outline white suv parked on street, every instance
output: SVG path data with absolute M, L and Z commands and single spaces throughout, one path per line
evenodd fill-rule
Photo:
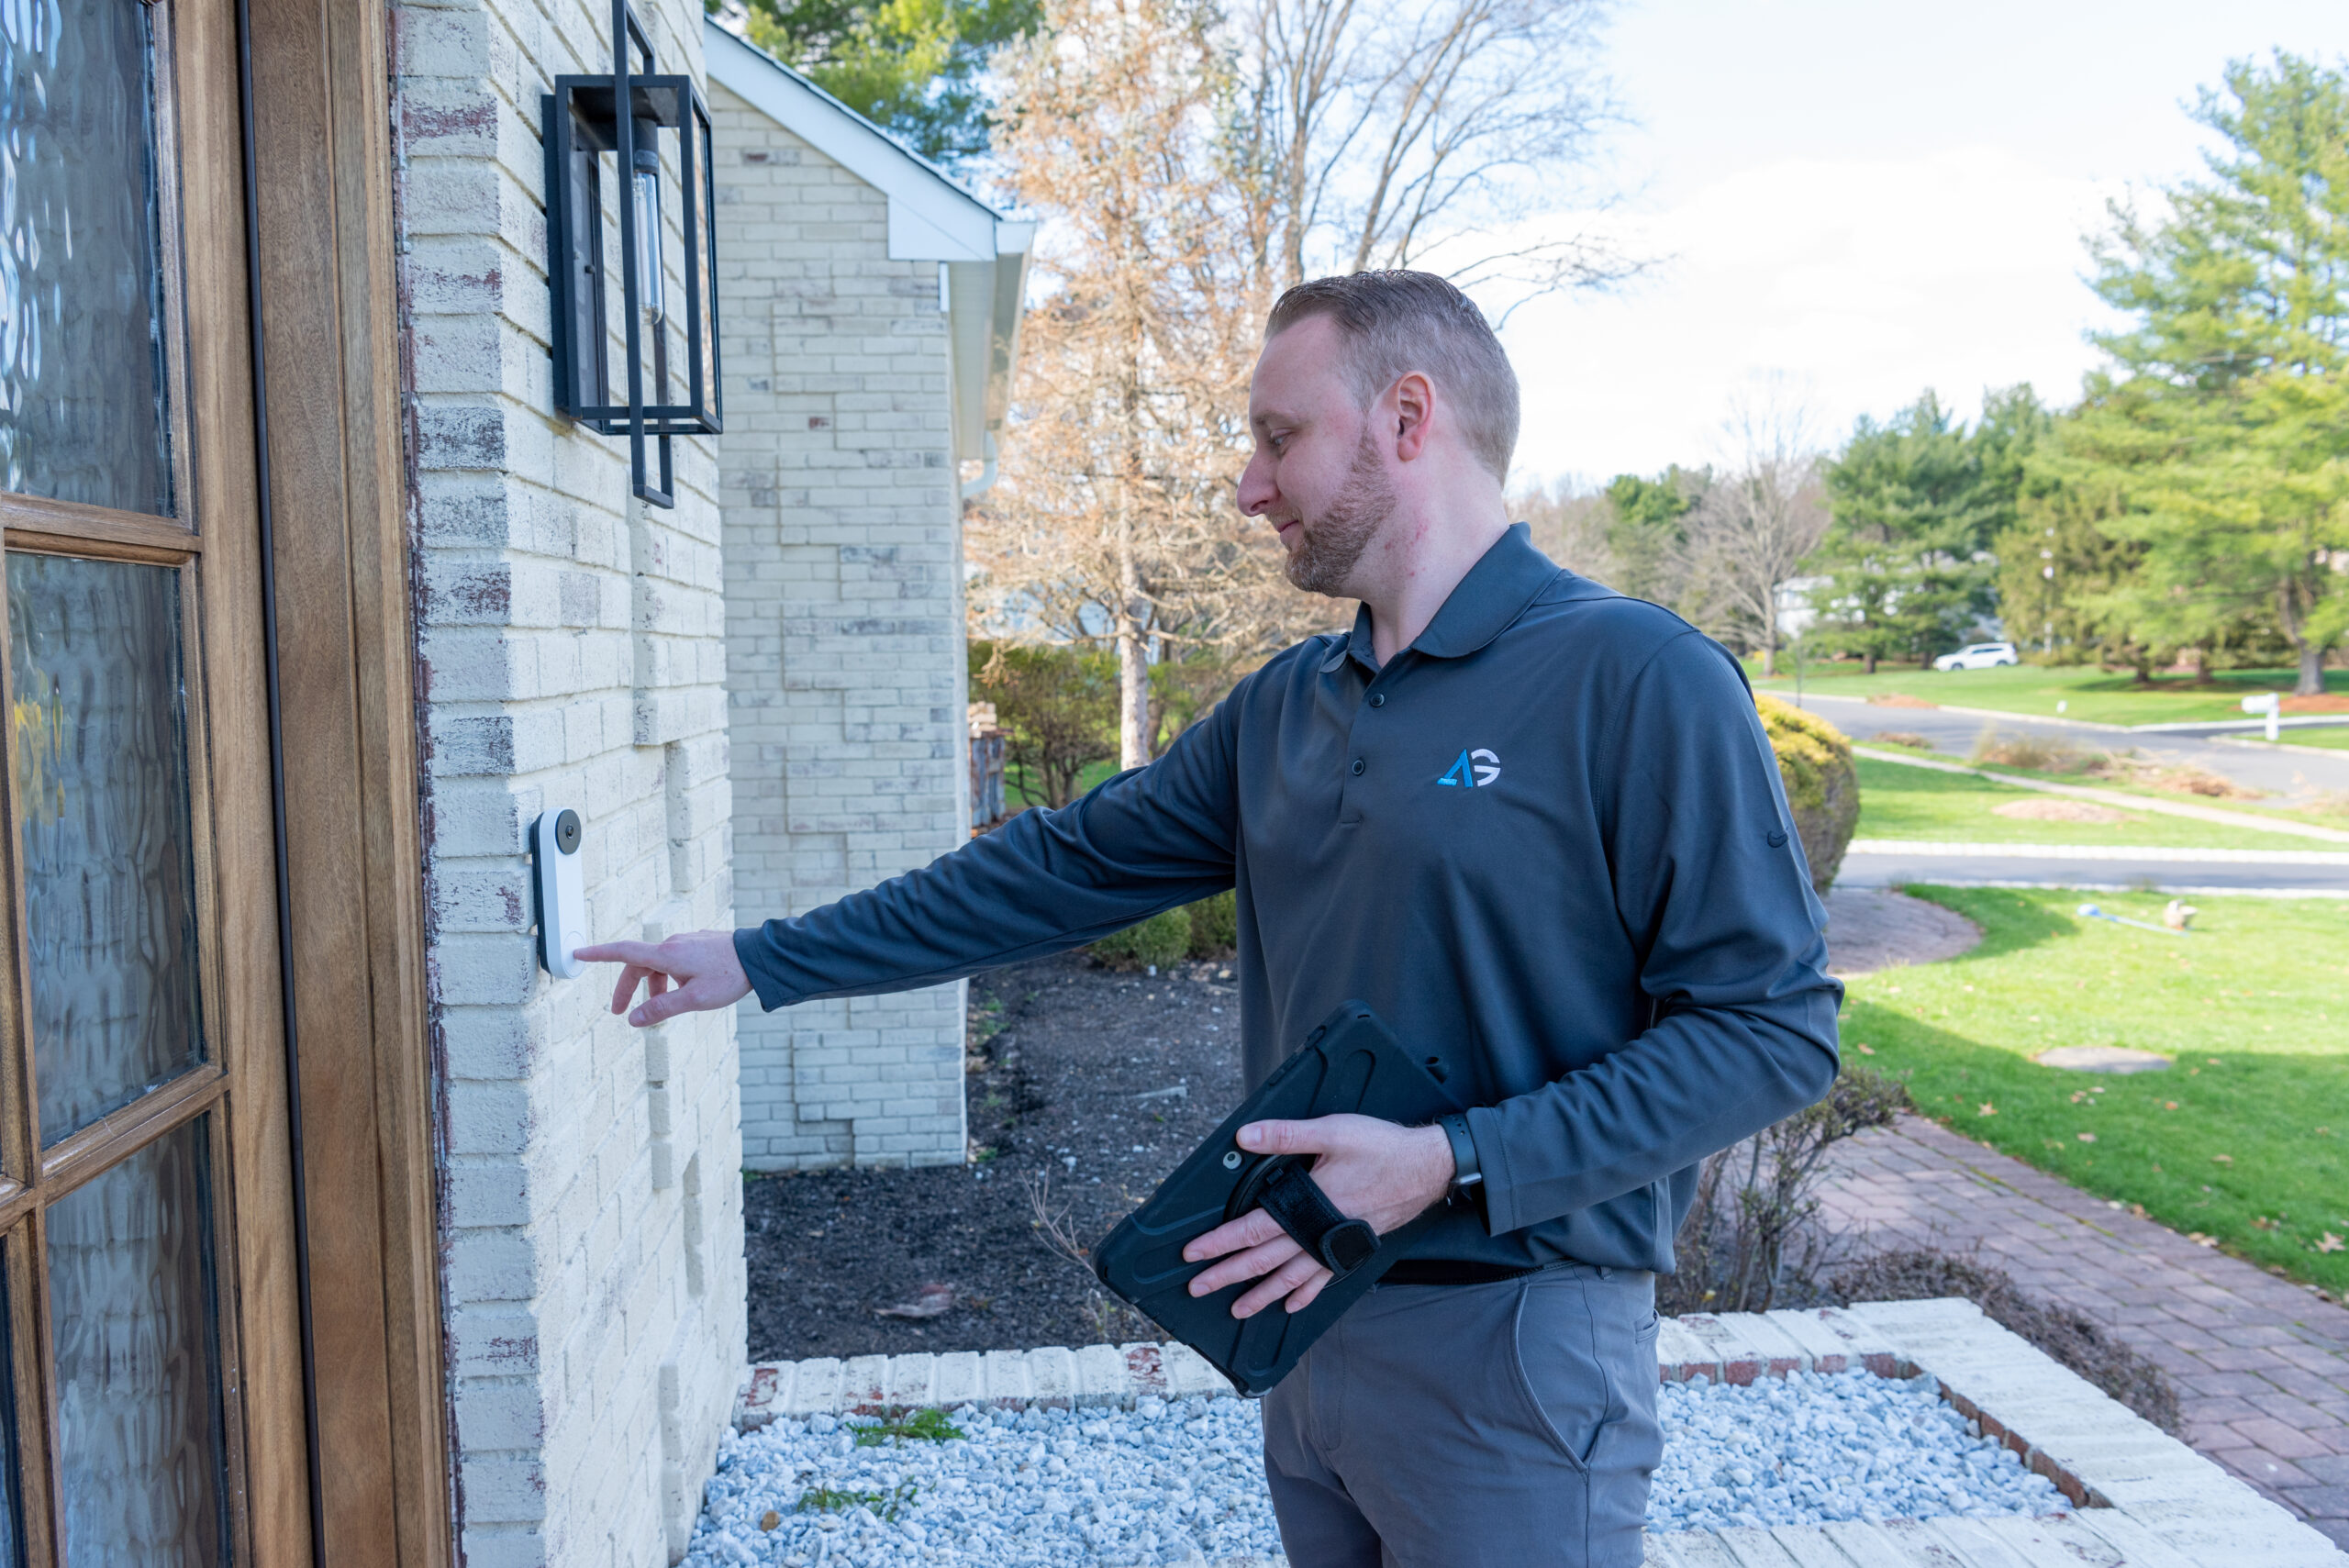
M 1988 668 L 2003 665 L 2016 665 L 2019 662 L 2016 647 L 2010 642 L 1989 642 L 1970 645 L 1933 660 L 1933 668 L 1937 671 L 1946 671 Z

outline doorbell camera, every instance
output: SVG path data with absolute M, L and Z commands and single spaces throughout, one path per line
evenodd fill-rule
M 539 917 L 540 961 L 553 978 L 575 978 L 586 966 L 574 956 L 575 950 L 588 942 L 581 854 L 582 822 L 576 810 L 565 808 L 543 812 L 532 824 L 530 838 Z

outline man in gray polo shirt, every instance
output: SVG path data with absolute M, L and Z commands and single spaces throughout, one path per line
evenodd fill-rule
M 1266 1477 L 1296 1568 L 1637 1567 L 1648 1478 L 1657 1462 L 1653 1293 L 1703 1158 L 1816 1099 L 1833 1079 L 1840 985 L 1826 976 L 1821 923 L 1770 749 L 1734 659 L 1673 615 L 1556 568 L 1508 519 L 1502 488 L 1519 428 L 1516 377 L 1475 305 L 1432 274 L 1388 272 L 1320 280 L 1289 291 L 1274 309 L 1251 392 L 1254 448 L 1237 498 L 1277 530 L 1297 587 L 1362 603 L 1350 633 L 1316 638 L 1272 659 L 1148 767 L 1122 773 L 1064 810 L 1030 812 L 919 870 L 792 920 L 582 950 L 585 959 L 626 963 L 613 1003 L 640 1026 L 756 994 L 763 1007 L 926 985 L 1081 944 L 1157 912 L 1237 886 L 1244 1065 L 1253 1085 L 1339 1002 L 1369 1002 L 1405 1041 L 1440 1042 L 1470 1112 L 1417 1129 L 1353 1116 L 1253 1126 L 1241 1138 L 1258 1149 L 1318 1153 L 1312 1174 L 1335 1207 L 1386 1231 L 1451 1198 L 1423 1239 L 1264 1401 Z M 1235 1313 L 1303 1307 L 1330 1276 L 1260 1209 L 1194 1242 L 1197 1295 L 1249 1279 Z

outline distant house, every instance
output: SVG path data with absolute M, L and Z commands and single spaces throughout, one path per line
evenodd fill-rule
M 712 24 L 703 38 L 716 133 L 720 285 L 726 299 L 727 430 L 719 441 L 735 906 L 743 922 L 804 911 L 927 862 L 969 836 L 961 500 L 992 481 L 1032 226 L 1008 221 L 797 73 Z M 750 1001 L 740 1014 L 744 1164 L 757 1170 L 839 1163 L 957 1163 L 964 1158 L 963 984 L 890 996 L 813 1003 L 764 1015 Z

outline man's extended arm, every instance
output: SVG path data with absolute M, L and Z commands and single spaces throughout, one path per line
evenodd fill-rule
M 809 999 L 898 991 L 1077 946 L 1160 911 L 1232 886 L 1236 814 L 1232 764 L 1234 727 L 1229 701 L 1186 731 L 1155 764 L 1114 777 L 1062 812 L 1030 812 L 917 870 L 804 915 L 729 933 L 696 931 L 658 943 L 616 942 L 581 949 L 582 959 L 627 964 L 614 995 L 613 1011 L 624 1009 L 642 982 L 648 995 L 629 1016 L 640 1028 L 689 1010 L 730 1005 L 753 989 L 766 1010 Z
M 1469 1113 L 1490 1233 L 1500 1233 L 1564 1215 L 1652 1184 L 1811 1103 L 1826 1091 L 1838 1067 L 1836 1017 L 1842 987 L 1825 974 L 1826 944 L 1772 752 L 1741 675 L 1713 643 L 1691 632 L 1663 648 L 1634 682 L 1598 784 L 1611 851 L 1617 912 L 1631 940 L 1648 951 L 1640 982 L 1658 1011 L 1649 1029 L 1598 1063 L 1533 1091 Z
M 816 998 L 877 994 L 940 982 L 1081 945 L 1162 910 L 1190 903 L 1232 886 L 1237 824 L 1232 758 L 1234 728 L 1229 702 L 1184 732 L 1155 764 L 1114 777 L 1062 811 L 1030 811 L 920 868 L 803 915 L 738 930 L 735 950 L 763 1007 L 768 1009 Z

